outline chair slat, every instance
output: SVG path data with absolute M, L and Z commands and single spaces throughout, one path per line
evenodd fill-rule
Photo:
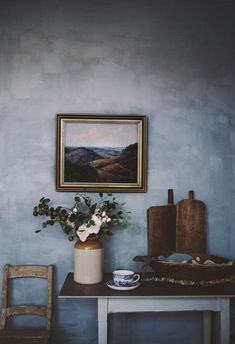
M 33 277 L 43 278 L 47 278 L 48 276 L 48 266 L 44 266 L 26 265 L 22 265 L 16 266 L 18 265 L 14 266 L 10 266 L 9 268 L 9 272 L 8 277 L 11 278 Z
M 7 308 L 7 316 L 23 315 L 30 314 L 45 316 L 47 315 L 47 308 L 46 306 L 28 305 L 18 305 L 16 306 L 12 306 Z

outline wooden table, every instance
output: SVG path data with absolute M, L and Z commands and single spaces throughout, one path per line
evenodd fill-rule
M 111 279 L 111 273 L 105 273 L 104 281 L 98 284 L 92 285 L 84 285 L 73 282 L 73 273 L 68 273 L 59 295 L 60 298 L 96 298 L 98 301 L 98 344 L 107 344 L 107 322 L 109 313 L 138 312 L 163 312 L 198 311 L 203 312 L 203 344 L 211 344 L 211 320 L 212 311 L 216 316 L 218 333 L 217 337 L 220 344 L 230 344 L 230 298 L 235 296 L 235 284 L 233 283 L 219 285 L 211 287 L 179 286 L 174 284 L 151 281 L 142 281 L 140 286 L 136 289 L 131 291 L 118 291 L 110 289 L 106 285 L 106 281 Z M 151 273 L 146 273 L 143 278 L 149 277 Z

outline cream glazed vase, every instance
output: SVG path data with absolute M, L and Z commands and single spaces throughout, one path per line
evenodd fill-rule
M 74 281 L 81 284 L 95 284 L 101 282 L 103 279 L 103 247 L 101 241 L 94 235 L 90 235 L 85 242 L 77 241 L 74 247 Z

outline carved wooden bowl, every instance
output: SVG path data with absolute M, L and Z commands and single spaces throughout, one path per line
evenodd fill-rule
M 156 272 L 156 276 L 159 280 L 164 281 L 175 283 L 186 284 L 215 284 L 229 282 L 235 275 L 235 262 L 223 257 L 212 255 L 189 253 L 195 260 L 200 258 L 200 264 L 193 264 L 190 262 L 185 263 L 162 261 L 156 257 L 144 256 L 138 256 L 133 259 L 136 261 L 140 261 L 144 262 L 146 266 L 150 266 Z M 213 261 L 216 264 L 210 265 L 204 264 L 204 262 L 209 260 Z

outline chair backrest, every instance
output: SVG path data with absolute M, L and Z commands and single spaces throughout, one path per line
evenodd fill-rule
M 53 266 L 51 265 L 46 266 L 42 265 L 4 265 L 3 275 L 2 296 L 2 309 L 0 321 L 0 330 L 6 329 L 7 322 L 7 318 L 10 316 L 31 314 L 36 315 L 40 315 L 46 317 L 47 325 L 47 330 L 50 331 L 51 329 L 52 303 L 52 282 Z M 42 278 L 47 279 L 47 305 L 17 305 L 9 306 L 9 280 L 16 278 L 27 278 L 30 277 Z

